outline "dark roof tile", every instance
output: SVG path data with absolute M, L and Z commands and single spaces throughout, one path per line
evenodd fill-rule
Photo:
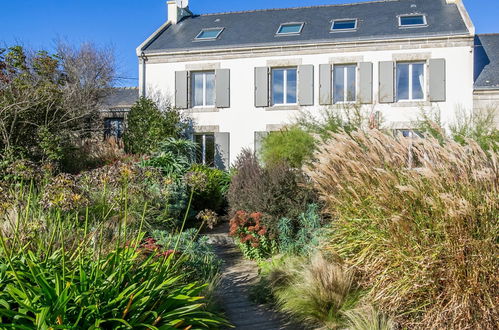
M 499 89 L 499 34 L 484 34 L 475 36 L 475 89 Z

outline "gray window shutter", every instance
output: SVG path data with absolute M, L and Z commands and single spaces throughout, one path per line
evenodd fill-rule
M 230 107 L 230 69 L 216 69 L 215 72 L 215 77 L 216 99 L 216 108 L 226 108 Z
M 269 132 L 265 131 L 256 131 L 254 134 L 254 149 L 255 153 L 257 156 L 260 155 L 262 149 L 262 145 L 264 138 L 268 136 Z
M 384 62 L 379 62 L 379 103 L 392 103 L 395 101 L 394 84 L 395 83 L 394 79 L 395 63 L 392 61 L 388 61 Z
M 269 104 L 269 67 L 256 67 L 255 70 L 255 107 L 267 107 Z
M 184 109 L 188 108 L 188 71 L 175 71 L 175 107 L 180 109 Z
M 215 141 L 215 167 L 222 170 L 228 170 L 230 165 L 230 133 L 224 132 L 219 133 L 214 133 Z
M 332 66 L 329 64 L 321 64 L 319 68 L 319 78 L 320 82 L 319 91 L 319 105 L 328 105 L 332 104 Z
M 359 65 L 359 99 L 360 103 L 365 104 L 369 104 L 373 103 L 373 64 L 370 62 L 361 62 Z
M 429 59 L 429 83 L 430 101 L 435 102 L 442 102 L 446 100 L 446 66 L 445 59 Z
M 300 105 L 305 106 L 309 106 L 314 105 L 314 65 L 299 65 L 298 68 L 298 100 Z

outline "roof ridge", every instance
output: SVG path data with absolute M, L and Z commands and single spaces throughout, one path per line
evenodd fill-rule
M 335 7 L 350 6 L 368 4 L 375 3 L 394 2 L 398 2 L 403 0 L 373 0 L 369 1 L 364 1 L 352 3 L 338 4 L 323 5 L 307 6 L 296 7 L 280 8 L 275 8 L 261 9 L 241 11 L 224 12 L 193 15 L 196 16 L 213 16 L 217 15 L 238 14 L 247 13 L 262 12 L 275 11 L 294 10 L 303 9 L 316 8 Z

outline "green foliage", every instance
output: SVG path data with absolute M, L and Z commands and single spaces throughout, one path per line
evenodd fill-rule
M 271 165 L 283 162 L 287 162 L 291 167 L 300 168 L 304 162 L 310 159 L 315 149 L 315 140 L 309 133 L 295 125 L 276 132 L 272 132 L 263 140 L 261 157 L 265 164 Z
M 188 170 L 191 165 L 194 161 L 193 157 L 194 157 L 197 146 L 193 141 L 189 140 L 170 137 L 159 143 L 158 150 L 149 158 L 143 161 L 141 165 L 152 167 L 159 168 L 165 176 L 173 178 L 181 178 Z
M 384 315 L 383 315 L 371 306 L 364 307 L 344 312 L 347 319 L 347 325 L 348 329 L 357 330 L 391 330 L 395 329 L 395 325 L 393 321 Z
M 186 125 L 179 111 L 171 107 L 167 106 L 163 108 L 156 101 L 142 97 L 137 102 L 131 109 L 127 119 L 127 129 L 124 135 L 125 150 L 129 153 L 136 154 L 146 154 L 160 150 L 160 143 L 169 137 L 179 138 L 185 129 Z
M 152 237 L 156 239 L 158 244 L 160 244 L 165 250 L 173 250 L 178 241 L 177 249 L 183 253 L 187 258 L 184 265 L 189 270 L 195 269 L 197 271 L 189 275 L 192 280 L 212 281 L 215 280 L 219 272 L 222 262 L 216 255 L 212 246 L 208 241 L 208 237 L 199 235 L 198 230 L 191 228 L 179 234 L 175 234 L 165 231 L 157 230 L 152 232 Z
M 201 190 L 197 190 L 194 194 L 193 205 L 193 209 L 197 211 L 208 209 L 212 210 L 219 214 L 222 214 L 226 205 L 226 195 L 230 184 L 231 178 L 230 174 L 224 171 L 206 166 L 197 164 L 196 164 L 191 167 L 190 171 L 204 173 L 206 178 L 205 187 Z
M 494 120 L 496 115 L 496 110 L 494 107 L 489 109 L 481 109 L 477 110 L 472 114 L 468 114 L 463 111 L 456 114 L 457 119 L 450 127 L 452 138 L 457 142 L 463 145 L 467 144 L 470 139 L 477 142 L 483 150 L 492 150 L 498 153 L 499 149 L 499 131 Z
M 142 327 L 152 328 L 159 327 L 175 328 L 179 326 L 188 327 L 208 328 L 225 324 L 224 320 L 203 309 L 204 298 L 200 295 L 205 285 L 185 282 L 179 268 L 183 262 L 174 263 L 172 258 L 156 258 L 152 256 L 141 261 L 141 254 L 132 248 L 121 249 L 94 259 L 87 252 L 73 259 L 70 251 L 58 250 L 47 256 L 38 256 L 31 252 L 15 252 L 4 248 L 0 260 L 0 321 L 4 327 L 23 328 L 77 328 L 94 329 L 105 328 L 122 329 Z
M 230 221 L 230 230 L 229 235 L 235 238 L 237 244 L 246 258 L 256 260 L 267 258 L 277 252 L 277 245 L 275 240 L 270 236 L 266 226 L 262 222 L 262 213 L 249 213 L 242 211 L 238 211 Z
M 301 214 L 298 218 L 296 222 L 287 218 L 281 218 L 278 223 L 278 231 L 279 249 L 280 253 L 298 255 L 308 255 L 320 244 L 320 237 L 324 235 L 326 230 L 322 226 L 317 204 L 310 204 L 306 212 Z

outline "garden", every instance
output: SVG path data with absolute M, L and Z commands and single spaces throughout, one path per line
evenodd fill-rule
M 114 74 L 110 55 L 88 44 L 76 49 L 61 44 L 56 55 L 45 52 L 30 53 L 18 46 L 0 51 L 0 327 L 12 329 L 213 329 L 231 327 L 214 294 L 220 280 L 222 263 L 204 233 L 227 221 L 229 233 L 245 258 L 254 260 L 259 269 L 259 281 L 251 288 L 251 299 L 288 316 L 306 328 L 341 329 L 489 329 L 498 328 L 499 275 L 499 168 L 498 161 L 499 133 L 488 118 L 468 118 L 444 131 L 438 119 L 424 114 L 411 138 L 375 126 L 357 108 L 325 109 L 320 117 L 304 114 L 286 128 L 265 137 L 261 152 L 243 151 L 229 172 L 194 163 L 198 146 L 184 133 L 191 123 L 184 115 L 162 100 L 141 98 L 131 109 L 123 141 L 124 151 L 99 135 L 97 102 L 111 85 Z

